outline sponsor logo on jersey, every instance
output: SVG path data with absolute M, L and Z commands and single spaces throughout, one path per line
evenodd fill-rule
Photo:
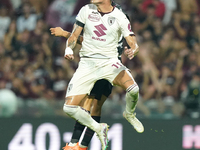
M 99 16 L 96 14 L 89 14 L 88 19 L 93 22 L 98 22 L 100 20 L 100 16 Z
M 98 12 L 92 11 L 93 14 L 98 14 Z
M 98 30 L 94 30 L 94 32 L 98 37 L 106 35 L 107 34 L 103 31 L 108 29 L 102 24 L 96 26 L 94 27 Z
M 93 40 L 101 41 L 105 42 L 106 40 L 107 39 L 103 39 L 96 37 L 92 37 Z
M 110 26 L 114 24 L 115 20 L 115 17 L 109 17 L 108 19 L 108 23 Z

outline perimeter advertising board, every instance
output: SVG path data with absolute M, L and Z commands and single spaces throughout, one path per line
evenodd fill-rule
M 145 127 L 145 132 L 141 134 L 137 133 L 125 119 L 110 119 L 104 119 L 101 121 L 106 122 L 110 125 L 110 129 L 108 134 L 110 141 L 108 150 L 183 150 L 187 149 L 192 150 L 196 150 L 200 149 L 200 120 L 141 120 Z M 71 136 L 74 123 L 74 120 L 67 118 L 38 118 L 40 119 L 32 118 L 11 118 L 5 119 L 1 118 L 0 121 L 0 150 L 61 150 L 65 143 L 70 141 Z M 100 143 L 97 137 L 94 136 L 91 143 L 89 150 L 100 150 Z

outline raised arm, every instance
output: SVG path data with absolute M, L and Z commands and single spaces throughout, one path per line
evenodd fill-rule
M 73 50 L 72 50 L 75 46 L 77 42 L 78 38 L 80 35 L 83 29 L 83 27 L 79 26 L 76 24 L 74 24 L 74 27 L 71 35 L 68 39 L 66 43 L 65 55 L 64 56 L 66 59 L 73 60 L 74 58 L 73 54 Z
M 50 28 L 51 34 L 56 36 L 65 37 L 67 40 L 71 35 L 71 33 L 62 29 L 61 27 L 57 27 L 53 28 Z M 78 40 L 77 38 L 77 43 L 81 45 L 83 40 L 83 36 L 79 35 Z
M 127 52 L 126 50 L 126 54 L 129 59 L 131 59 L 135 56 L 136 56 L 139 51 L 139 47 L 136 40 L 136 38 L 133 34 L 131 37 L 131 35 L 126 37 L 125 38 L 127 42 L 130 47 L 130 50 L 129 48 Z

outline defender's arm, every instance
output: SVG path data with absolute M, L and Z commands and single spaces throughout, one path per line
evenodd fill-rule
M 57 27 L 53 28 L 50 28 L 51 33 L 52 35 L 65 37 L 67 40 L 71 35 L 71 33 L 62 29 L 61 27 Z M 81 45 L 83 40 L 83 36 L 80 35 L 77 40 L 77 43 Z

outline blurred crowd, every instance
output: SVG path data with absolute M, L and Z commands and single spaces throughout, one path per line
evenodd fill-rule
M 154 113 L 161 117 L 165 114 L 167 118 L 188 116 L 197 119 L 200 115 L 200 0 L 115 0 L 115 2 L 120 4 L 131 20 L 132 28 L 137 38 L 140 48 L 139 54 L 132 61 L 122 55 L 122 62 L 129 68 L 140 88 L 140 98 L 136 112 L 142 116 L 150 118 Z M 75 48 L 75 61 L 68 61 L 63 58 L 66 40 L 61 37 L 55 37 L 50 34 L 49 28 L 59 26 L 68 31 L 72 31 L 72 26 L 79 9 L 85 4 L 89 3 L 89 0 L 0 0 L 0 90 L 6 89 L 15 93 L 19 108 L 13 113 L 21 115 L 24 113 L 23 108 L 31 115 L 42 116 L 36 111 L 41 104 L 44 113 L 48 107 L 54 110 L 51 114 L 59 115 L 63 104 L 67 86 L 69 81 L 78 65 L 79 59 L 78 53 L 79 45 Z M 105 104 L 104 113 L 108 113 L 117 116 L 124 108 L 124 91 L 116 86 Z M 0 92 L 0 117 L 3 112 L 3 104 L 6 103 L 6 97 L 1 96 Z M 7 100 L 8 104 L 13 103 Z M 35 110 L 31 107 L 35 106 Z

